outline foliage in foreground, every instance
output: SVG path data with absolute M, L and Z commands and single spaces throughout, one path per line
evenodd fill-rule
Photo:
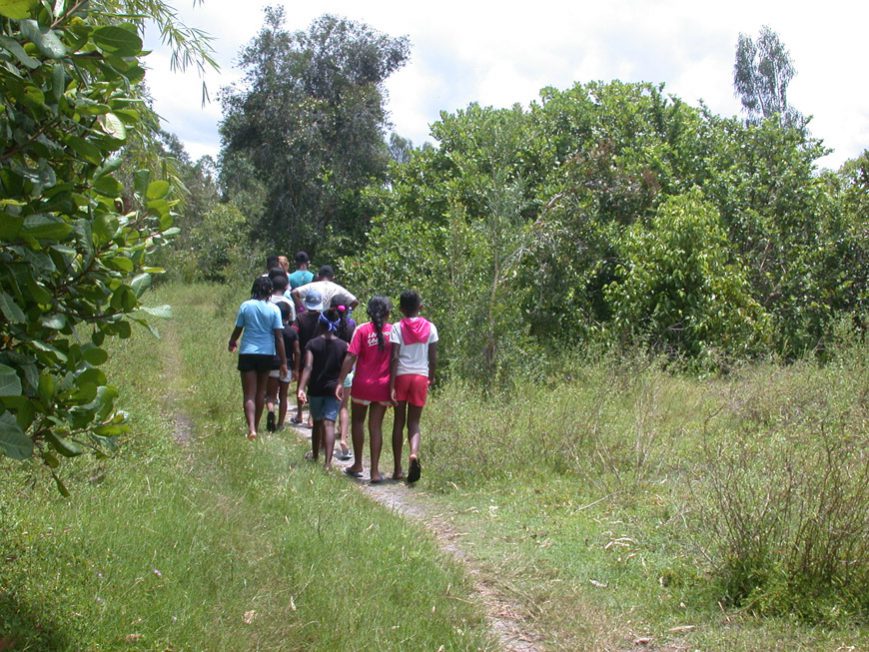
M 161 2 L 143 4 L 133 0 L 126 3 L 3 3 L 0 15 L 0 81 L 3 109 L 0 113 L 0 211 L 0 407 L 0 454 L 27 460 L 36 452 L 53 471 L 59 464 L 59 456 L 76 456 L 90 450 L 102 455 L 125 428 L 123 414 L 113 408 L 117 392 L 99 368 L 108 358 L 103 343 L 106 336 L 130 337 L 132 321 L 147 324 L 140 298 L 157 270 L 146 259 L 174 233 L 169 182 L 155 179 L 148 170 L 136 171 L 126 189 L 120 180 L 123 147 L 133 137 L 147 141 L 156 121 L 139 90 L 145 73 L 140 33 L 148 16 L 157 20 L 182 54 L 197 61 L 208 57 L 201 42 L 172 23 L 173 14 Z

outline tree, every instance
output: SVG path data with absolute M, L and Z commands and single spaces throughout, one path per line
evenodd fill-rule
M 734 87 L 751 124 L 760 120 L 777 114 L 783 126 L 804 127 L 805 121 L 801 114 L 789 105 L 787 99 L 787 88 L 796 71 L 788 51 L 775 32 L 767 26 L 763 26 L 756 42 L 748 35 L 740 33 L 738 39 L 734 69 Z
M 144 72 L 141 33 L 148 18 L 154 19 L 177 50 L 178 63 L 211 61 L 201 36 L 175 23 L 171 9 L 158 0 L 41 3 L 36 0 L 0 0 L 0 198 L 0 454 L 24 461 L 38 455 L 55 478 L 62 493 L 66 491 L 55 471 L 61 456 L 74 457 L 90 450 L 103 456 L 125 429 L 125 416 L 113 407 L 117 392 L 99 368 L 109 355 L 102 346 L 106 336 L 129 337 L 133 321 L 148 326 L 148 311 L 139 301 L 157 270 L 149 266 L 148 257 L 174 234 L 170 183 L 145 170 L 135 171 L 128 188 L 118 179 L 125 145 L 135 134 L 147 136 L 158 122 L 140 93 Z
M 240 54 L 240 66 L 246 71 L 243 88 L 224 88 L 221 97 L 224 113 L 220 129 L 222 140 L 222 182 L 230 197 L 262 182 L 265 192 L 261 214 L 253 219 L 257 237 L 285 247 L 291 236 L 295 247 L 315 250 L 331 232 L 345 239 L 349 247 L 357 245 L 373 212 L 361 191 L 369 184 L 383 181 L 390 155 L 384 140 L 387 123 L 383 82 L 408 59 L 408 39 L 387 37 L 360 23 L 327 15 L 315 20 L 307 32 L 286 32 L 283 8 L 267 8 L 265 26 Z

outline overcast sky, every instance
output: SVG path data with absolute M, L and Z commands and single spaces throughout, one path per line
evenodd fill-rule
M 855 0 L 831 0 L 809 4 L 762 0 L 707 3 L 695 0 L 599 0 L 500 2 L 441 0 L 437 2 L 322 0 L 313 2 L 248 0 L 208 0 L 192 8 L 192 0 L 167 0 L 177 9 L 182 22 L 211 34 L 221 70 L 207 75 L 206 80 L 213 99 L 220 88 L 240 79 L 241 72 L 236 66 L 238 52 L 262 27 L 264 6 L 284 4 L 288 30 L 306 30 L 314 19 L 325 12 L 357 20 L 391 36 L 407 35 L 411 43 L 410 61 L 387 82 L 388 104 L 395 131 L 418 145 L 429 139 L 429 126 L 443 110 L 452 112 L 473 102 L 502 108 L 518 102 L 527 106 L 545 85 L 564 89 L 579 81 L 608 80 L 665 82 L 665 90 L 696 106 L 701 99 L 715 112 L 727 116 L 739 114 L 739 103 L 732 90 L 732 70 L 738 33 L 756 35 L 763 24 L 771 26 L 789 50 L 798 72 L 789 88 L 789 103 L 804 114 L 814 116 L 809 130 L 835 152 L 820 161 L 832 169 L 869 147 L 869 80 L 866 70 L 865 31 L 869 21 L 869 3 Z M 145 41 L 154 51 L 147 59 L 147 80 L 166 129 L 178 135 L 193 158 L 219 152 L 218 123 L 222 114 L 217 100 L 201 105 L 201 86 L 194 71 L 170 73 L 168 52 L 153 34 Z

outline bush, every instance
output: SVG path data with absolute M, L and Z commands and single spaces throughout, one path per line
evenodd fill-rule
M 866 370 L 864 363 L 820 369 L 802 365 L 778 372 L 770 383 L 769 373 L 759 374 L 734 395 L 724 412 L 707 423 L 722 422 L 719 431 L 707 427 L 701 480 L 693 489 L 698 518 L 693 527 L 697 537 L 708 541 L 705 547 L 727 602 L 767 615 L 793 614 L 811 622 L 829 622 L 853 613 L 866 614 L 869 603 L 869 466 L 867 432 L 867 402 L 855 389 Z

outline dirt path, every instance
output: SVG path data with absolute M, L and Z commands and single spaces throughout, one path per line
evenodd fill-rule
M 353 482 L 366 496 L 424 527 L 434 536 L 442 550 L 463 565 L 473 581 L 475 590 L 485 611 L 490 629 L 505 652 L 537 652 L 543 649 L 541 639 L 524 616 L 522 606 L 510 598 L 484 570 L 481 565 L 461 543 L 463 532 L 456 529 L 449 514 L 435 509 L 424 497 L 409 488 L 405 483 L 388 480 L 376 485 L 370 484 L 369 469 L 369 459 L 363 457 L 364 477 L 358 480 L 347 478 L 348 482 Z M 310 442 L 310 429 L 303 427 L 293 427 L 299 438 Z M 350 466 L 352 461 L 342 462 L 335 459 L 335 464 L 342 470 Z

